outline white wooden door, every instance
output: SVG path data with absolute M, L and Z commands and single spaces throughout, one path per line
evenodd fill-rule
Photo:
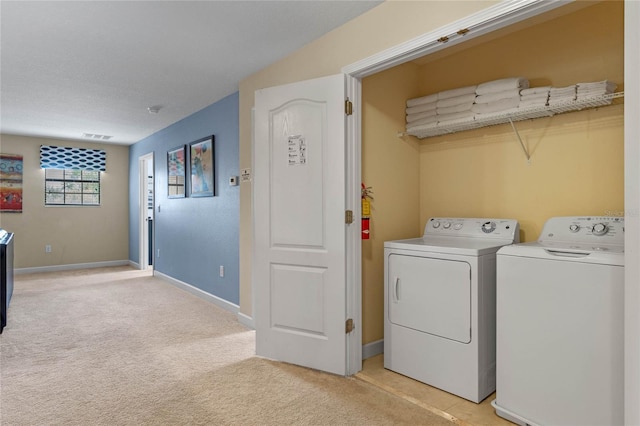
M 347 373 L 346 332 L 346 231 L 345 216 L 345 77 L 343 74 L 255 91 L 254 202 L 254 276 L 256 340 L 256 355 L 343 375 Z

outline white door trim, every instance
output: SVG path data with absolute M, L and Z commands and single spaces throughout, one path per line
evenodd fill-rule
M 353 211 L 354 224 L 347 228 L 346 240 L 346 265 L 347 317 L 353 319 L 355 327 L 348 336 L 347 343 L 347 375 L 354 375 L 362 369 L 362 270 L 360 230 L 361 204 L 361 135 L 362 125 L 360 108 L 354 108 L 351 119 L 347 119 L 345 140 L 346 148 L 346 208 Z M 356 100 L 360 105 L 361 93 L 361 79 L 346 75 L 346 93 L 349 100 Z
M 139 260 L 138 265 L 140 270 L 145 270 L 149 268 L 148 255 L 148 248 L 146 242 L 148 238 L 146 230 L 148 229 L 146 221 L 147 215 L 147 190 L 148 186 L 146 170 L 146 163 L 150 160 L 153 165 L 154 157 L 154 152 L 151 152 L 139 157 L 138 164 L 139 180 L 139 204 L 138 209 L 139 227 L 138 231 L 139 237 Z
M 342 72 L 355 78 L 362 78 L 404 63 L 450 47 L 460 43 L 505 27 L 573 2 L 575 0 L 560 0 L 556 1 L 540 0 L 507 0 L 469 16 L 451 23 L 396 46 L 390 48 L 342 68 Z M 469 29 L 467 33 L 463 35 L 458 33 L 462 29 Z M 446 42 L 438 41 L 443 37 L 448 37 Z
M 507 26 L 567 4 L 573 1 L 515 0 L 501 2 L 489 8 L 342 68 L 342 72 L 348 76 L 348 92 L 352 103 L 358 129 L 347 131 L 347 145 L 354 155 L 349 158 L 347 172 L 349 177 L 358 179 L 361 168 L 361 131 L 360 127 L 361 79 L 365 77 L 417 58 L 449 47 L 469 39 Z M 633 95 L 627 97 L 625 105 L 625 224 L 627 231 L 625 255 L 625 262 L 632 268 L 626 268 L 625 277 L 626 302 L 625 311 L 625 424 L 632 425 L 640 424 L 640 406 L 636 403 L 640 398 L 640 290 L 637 284 L 640 280 L 640 269 L 637 264 L 637 257 L 640 252 L 640 242 L 637 236 L 640 232 L 640 209 L 638 161 L 640 157 L 638 142 L 640 136 L 636 118 L 640 113 L 638 78 L 625 80 L 625 91 Z M 640 8 L 637 2 L 626 1 L 625 6 L 625 76 L 636 76 L 640 74 L 638 29 L 640 25 Z M 352 270 L 348 272 L 347 291 L 355 297 L 352 308 L 358 311 L 353 314 L 361 315 L 361 272 Z M 354 270 L 361 265 L 360 235 L 349 234 L 347 257 L 349 262 L 356 262 Z M 352 351 L 349 355 L 349 369 L 354 374 L 361 366 L 361 352 L 358 360 Z M 356 213 L 360 195 L 351 193 L 355 217 L 359 217 Z M 361 335 L 361 318 L 355 315 L 357 335 Z M 472 30 L 463 37 L 456 32 L 466 28 Z M 444 44 L 437 40 L 445 35 L 450 40 Z

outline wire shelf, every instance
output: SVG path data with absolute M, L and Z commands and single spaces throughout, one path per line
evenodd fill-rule
M 558 114 L 611 105 L 614 99 L 624 97 L 624 92 L 618 92 L 609 94 L 586 98 L 573 101 L 569 101 L 547 106 L 540 107 L 524 108 L 520 110 L 504 112 L 492 114 L 486 114 L 481 117 L 477 115 L 475 117 L 450 123 L 435 123 L 416 127 L 406 131 L 405 134 L 414 136 L 421 139 L 491 126 L 538 118 L 549 117 Z

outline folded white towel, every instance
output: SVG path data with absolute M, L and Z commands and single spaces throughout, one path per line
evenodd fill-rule
M 518 106 L 518 107 L 522 109 L 523 108 L 542 107 L 547 105 L 548 100 L 549 99 L 545 97 L 544 99 L 540 99 L 524 100 L 522 98 Z
M 524 89 L 521 90 L 521 96 L 536 94 L 545 93 L 549 94 L 548 93 L 551 87 L 552 86 L 543 86 L 539 87 L 532 87 Z
M 529 82 L 526 78 L 522 77 L 512 77 L 503 79 L 495 80 L 479 84 L 476 90 L 476 94 L 481 95 L 493 92 L 498 92 L 511 89 L 524 89 L 529 87 Z
M 439 121 L 437 126 L 440 127 L 444 127 L 451 126 L 456 124 L 460 124 L 472 122 L 476 119 L 474 115 L 471 115 L 467 117 L 454 118 L 450 118 L 446 120 Z
M 436 116 L 436 111 L 434 108 L 434 110 L 421 113 L 413 114 L 408 114 L 406 117 L 406 122 L 408 123 L 417 121 L 425 118 L 434 117 Z
M 472 111 L 479 115 L 481 114 L 496 113 L 494 112 L 509 110 L 518 107 L 520 100 L 519 98 L 505 98 L 492 102 L 488 103 L 476 104 L 473 106 Z
M 608 80 L 605 80 L 596 82 L 578 83 L 577 88 L 578 92 L 585 90 L 598 90 L 603 89 L 610 93 L 611 93 L 617 88 L 617 84 Z
M 432 123 L 437 123 L 438 119 L 437 116 L 432 116 L 428 117 L 413 121 L 411 123 L 407 123 L 407 128 L 410 127 L 420 126 Z
M 481 104 L 493 102 L 503 99 L 514 98 L 520 99 L 520 89 L 511 89 L 509 90 L 501 91 L 497 92 L 493 92 L 477 96 L 475 102 L 477 104 Z
M 548 91 L 547 92 L 534 94 L 525 95 L 521 95 L 520 97 L 521 101 L 534 101 L 544 99 L 544 100 L 548 99 L 549 94 Z
M 564 87 L 557 88 L 559 87 L 552 87 L 549 92 L 550 96 L 550 97 L 559 96 L 563 96 L 573 94 L 575 95 L 577 86 L 575 85 L 572 85 Z
M 438 121 L 433 121 L 435 122 L 428 123 L 424 123 L 419 125 L 415 125 L 407 126 L 406 131 L 408 132 L 412 132 L 421 131 L 437 127 Z
M 611 90 L 604 88 L 600 88 L 598 89 L 590 89 L 578 90 L 577 93 L 578 95 L 583 94 L 591 94 L 598 93 L 600 94 L 613 93 L 613 90 Z
M 437 108 L 449 107 L 462 104 L 466 104 L 470 105 L 474 103 L 476 97 L 475 93 L 469 93 L 471 94 L 466 94 L 455 97 L 444 99 L 439 99 L 436 104 L 437 104 Z
M 475 94 L 477 86 L 473 85 L 474 86 L 469 86 L 453 89 L 442 91 L 438 93 L 438 100 L 453 98 L 464 95 L 468 94 L 473 93 Z
M 469 111 L 460 112 L 448 114 L 440 115 L 436 116 L 438 117 L 438 123 L 443 122 L 460 119 L 466 119 L 471 118 L 475 115 L 473 111 L 469 110 Z
M 575 96 L 562 96 L 558 97 L 550 97 L 548 101 L 548 106 L 552 106 L 560 104 L 573 102 L 577 99 L 576 98 Z
M 406 108 L 406 113 L 409 114 L 425 112 L 433 110 L 434 112 L 436 108 L 436 102 L 432 102 L 430 103 L 422 104 L 415 106 Z
M 448 107 L 440 107 L 436 110 L 438 115 L 443 115 L 460 112 L 471 110 L 472 106 L 473 106 L 473 102 L 469 102 L 463 104 L 455 105 Z
M 436 92 L 435 94 L 427 95 L 422 97 L 410 99 L 406 101 L 407 107 L 411 107 L 423 104 L 431 103 L 432 102 L 436 102 L 438 99 L 438 95 Z

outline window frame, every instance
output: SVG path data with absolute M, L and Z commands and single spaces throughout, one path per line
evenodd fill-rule
M 100 207 L 102 202 L 101 191 L 102 193 L 101 171 L 97 170 L 65 169 L 45 168 L 44 191 L 44 203 L 45 207 Z M 62 195 L 62 202 L 52 202 L 49 198 L 50 194 Z M 61 186 L 61 191 L 52 190 L 50 183 L 53 186 L 57 184 Z M 77 198 L 79 196 L 80 202 L 74 202 L 73 198 Z M 97 190 L 92 190 L 89 188 L 97 186 Z M 74 186 L 80 187 L 74 190 Z

